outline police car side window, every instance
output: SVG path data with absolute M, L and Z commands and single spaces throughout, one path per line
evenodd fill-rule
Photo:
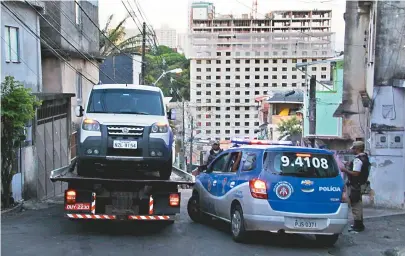
M 254 152 L 244 151 L 242 157 L 242 164 L 243 162 L 242 171 L 245 172 L 250 171 L 255 169 L 257 164 L 257 154 Z
M 214 161 L 210 169 L 213 171 L 211 172 L 224 172 L 228 162 L 230 154 L 228 153 L 227 153 L 220 156 L 216 159 Z

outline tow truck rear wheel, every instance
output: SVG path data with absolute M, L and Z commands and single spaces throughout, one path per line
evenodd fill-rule
M 243 213 L 242 209 L 240 205 L 235 205 L 232 210 L 231 213 L 231 225 L 232 237 L 234 241 L 239 242 L 243 242 L 246 236 L 246 232 L 244 220 Z
M 337 241 L 339 237 L 339 234 L 335 234 L 333 235 L 316 235 L 316 240 L 319 244 L 323 246 L 332 247 Z

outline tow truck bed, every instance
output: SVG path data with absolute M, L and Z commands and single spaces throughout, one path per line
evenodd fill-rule
M 120 178 L 88 177 L 79 176 L 74 170 L 75 165 L 74 161 L 71 165 L 52 171 L 50 178 L 52 182 L 60 181 L 68 183 L 68 188 L 65 192 L 64 202 L 65 216 L 71 219 L 91 219 L 124 220 L 143 220 L 174 221 L 176 214 L 180 213 L 180 208 L 181 196 L 177 189 L 181 185 L 186 185 L 190 186 L 194 185 L 194 181 L 180 180 L 160 180 L 156 177 L 138 177 L 130 179 Z

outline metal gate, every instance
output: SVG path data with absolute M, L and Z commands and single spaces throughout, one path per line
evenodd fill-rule
M 66 185 L 61 182 L 52 183 L 49 178 L 52 170 L 68 165 L 70 159 L 69 140 L 70 134 L 69 127 L 71 118 L 70 115 L 70 97 L 68 98 L 48 99 L 43 101 L 41 106 L 37 111 L 37 120 L 36 125 L 35 141 L 37 152 L 38 171 L 37 174 L 37 198 L 40 199 L 50 198 L 60 194 L 66 189 Z

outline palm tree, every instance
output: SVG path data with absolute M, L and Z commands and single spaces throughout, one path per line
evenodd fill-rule
M 143 35 L 136 35 L 132 37 L 126 38 L 125 28 L 124 24 L 129 17 L 129 15 L 119 22 L 118 25 L 113 28 L 109 28 L 114 15 L 112 13 L 109 17 L 104 27 L 101 31 L 99 46 L 100 54 L 103 56 L 107 56 L 117 54 L 121 52 L 130 53 L 139 52 L 139 46 L 137 43 Z

